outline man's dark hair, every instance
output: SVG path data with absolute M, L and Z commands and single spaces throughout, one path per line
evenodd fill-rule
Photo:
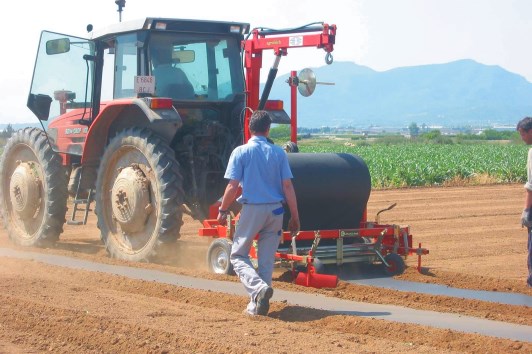
M 252 133 L 266 133 L 270 127 L 272 121 L 270 116 L 268 112 L 261 110 L 256 110 L 252 115 L 250 119 L 249 128 Z
M 524 118 L 518 122 L 516 129 L 517 130 L 523 129 L 525 131 L 530 131 L 528 130 L 532 129 L 532 117 L 526 117 Z

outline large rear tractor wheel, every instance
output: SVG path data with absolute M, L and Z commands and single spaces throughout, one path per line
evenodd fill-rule
M 35 128 L 28 128 L 18 131 L 9 139 L 0 158 L 0 210 L 10 238 L 14 243 L 24 246 L 36 246 L 43 247 L 53 245 L 58 239 L 63 230 L 67 208 L 67 176 L 59 155 L 53 151 L 48 142 L 47 137 L 42 130 Z
M 183 201 L 182 178 L 174 153 L 169 146 L 149 130 L 134 128 L 121 132 L 110 141 L 101 160 L 96 183 L 96 213 L 98 217 L 97 223 L 101 233 L 101 237 L 111 257 L 132 261 L 148 261 L 156 256 L 158 248 L 175 241 L 178 237 L 182 222 L 182 205 Z

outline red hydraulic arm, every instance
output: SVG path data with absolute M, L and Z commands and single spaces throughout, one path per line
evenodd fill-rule
M 247 107 L 253 110 L 259 109 L 263 109 L 267 99 L 276 74 L 281 57 L 287 55 L 288 48 L 314 47 L 318 48 L 322 48 L 327 52 L 325 60 L 328 64 L 332 63 L 332 57 L 331 53 L 334 48 L 336 32 L 336 25 L 331 25 L 324 23 L 318 23 L 305 26 L 293 29 L 281 30 L 273 30 L 257 28 L 252 30 L 251 38 L 244 40 L 242 44 L 245 52 L 244 62 L 246 78 Z M 273 50 L 275 56 L 276 56 L 274 64 L 270 71 L 268 78 L 262 97 L 259 100 L 260 78 L 260 71 L 262 67 L 262 55 L 264 50 Z M 245 113 L 244 127 L 244 142 L 247 142 L 250 137 L 249 126 L 249 120 L 253 111 L 247 109 Z M 295 111 L 293 102 L 292 114 L 295 119 Z M 296 131 L 297 127 L 292 126 L 292 131 Z

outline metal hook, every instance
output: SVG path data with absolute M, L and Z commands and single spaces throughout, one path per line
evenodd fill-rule
M 328 52 L 325 57 L 325 61 L 327 65 L 329 65 L 333 63 L 333 57 L 331 53 L 329 52 Z

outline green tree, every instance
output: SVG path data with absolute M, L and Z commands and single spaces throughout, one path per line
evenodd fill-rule
M 410 124 L 409 127 L 408 127 L 411 138 L 414 138 L 418 136 L 420 130 L 417 124 L 417 123 L 414 122 Z
M 497 131 L 493 129 L 487 129 L 482 132 L 482 134 L 486 140 L 515 140 L 515 138 L 519 137 L 519 133 L 516 131 Z
M 428 140 L 434 140 L 438 139 L 441 135 L 441 131 L 436 129 L 437 130 L 432 130 L 428 132 L 423 134 L 422 137 Z
M 290 140 L 290 126 L 288 125 L 279 125 L 275 127 L 271 127 L 269 137 L 274 141 L 277 143 L 285 142 Z
M 11 137 L 14 132 L 14 130 L 10 123 L 8 124 L 6 128 L 0 133 L 0 136 L 4 138 L 8 138 Z

